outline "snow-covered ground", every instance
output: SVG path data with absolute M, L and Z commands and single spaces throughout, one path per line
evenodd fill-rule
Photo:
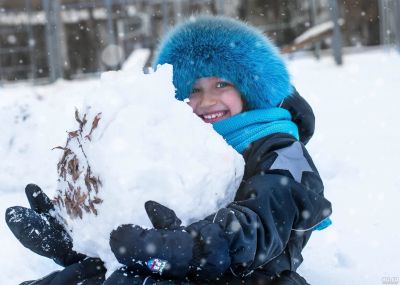
M 400 54 L 381 50 L 345 56 L 343 67 L 336 67 L 331 57 L 319 61 L 309 58 L 296 59 L 288 63 L 295 85 L 299 91 L 313 106 L 317 120 L 316 134 L 307 146 L 324 180 L 325 194 L 333 204 L 333 225 L 323 231 L 314 233 L 304 251 L 304 261 L 300 268 L 301 272 L 311 284 L 337 285 L 356 284 L 370 285 L 381 284 L 400 284 L 400 245 L 400 229 L 396 214 L 400 198 L 400 177 L 398 173 L 400 158 L 400 142 L 398 109 L 400 105 Z M 54 192 L 57 179 L 56 165 L 59 154 L 57 150 L 50 150 L 66 137 L 65 131 L 72 129 L 71 109 L 83 103 L 79 90 L 92 87 L 94 80 L 67 82 L 61 81 L 49 86 L 34 87 L 19 85 L 0 87 L 0 212 L 4 213 L 6 207 L 13 205 L 27 205 L 23 189 L 27 183 L 36 182 L 51 196 Z M 16 241 L 3 220 L 0 224 L 0 268 L 1 284 L 17 284 L 21 281 L 40 277 L 58 268 L 53 262 L 30 252 Z
M 295 85 L 313 106 L 317 120 L 315 137 L 310 141 L 308 147 L 325 182 L 325 194 L 333 204 L 333 225 L 322 232 L 315 232 L 304 252 L 305 261 L 300 270 L 312 284 L 336 285 L 357 284 L 400 284 L 400 283 L 384 283 L 389 280 L 394 281 L 400 277 L 400 233 L 398 209 L 400 198 L 400 177 L 399 173 L 400 153 L 399 114 L 400 96 L 400 55 L 394 52 L 390 53 L 381 51 L 350 55 L 344 58 L 344 66 L 338 67 L 333 65 L 331 58 L 324 59 L 318 62 L 308 59 L 294 61 L 289 65 Z

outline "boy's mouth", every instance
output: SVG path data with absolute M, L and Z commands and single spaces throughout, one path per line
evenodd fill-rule
M 209 123 L 213 123 L 221 120 L 227 117 L 228 113 L 228 111 L 218 111 L 216 112 L 215 112 L 199 115 L 203 120 L 204 122 Z

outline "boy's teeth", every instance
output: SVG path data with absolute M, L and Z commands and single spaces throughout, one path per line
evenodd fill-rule
M 207 119 L 213 119 L 218 117 L 222 117 L 224 114 L 224 112 L 218 112 L 220 113 L 216 113 L 208 115 L 204 115 L 204 118 Z

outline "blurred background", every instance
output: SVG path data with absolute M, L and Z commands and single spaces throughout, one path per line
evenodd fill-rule
M 242 19 L 258 27 L 278 45 L 283 53 L 287 53 L 292 57 L 304 53 L 311 53 L 317 58 L 326 53 L 331 54 L 338 65 L 342 64 L 342 53 L 380 46 L 396 46 L 400 51 L 400 0 L 360 0 L 356 1 L 332 0 L 292 0 L 288 1 L 266 0 L 0 0 L 0 84 L 12 81 L 30 81 L 35 84 L 54 82 L 57 78 L 71 79 L 95 76 L 104 71 L 120 69 L 133 52 L 140 52 L 146 59 L 144 64 L 148 67 L 158 41 L 169 28 L 183 19 L 197 13 L 220 14 Z
M 260 28 L 281 50 L 287 63 L 292 83 L 313 108 L 316 118 L 316 133 L 307 148 L 319 170 L 325 186 L 325 195 L 333 204 L 333 225 L 320 233 L 315 233 L 303 252 L 304 262 L 298 271 L 312 284 L 336 285 L 361 284 L 365 285 L 398 284 L 400 279 L 398 209 L 400 198 L 400 176 L 398 172 L 400 157 L 399 109 L 400 101 L 400 0 L 132 0 L 0 0 L 0 213 L 12 205 L 28 206 L 23 189 L 27 183 L 37 183 L 51 197 L 57 188 L 57 165 L 60 154 L 53 147 L 64 144 L 67 135 L 65 131 L 75 129 L 74 110 L 85 102 L 85 97 L 98 87 L 100 74 L 105 71 L 122 69 L 133 73 L 148 68 L 159 40 L 173 25 L 194 14 L 219 14 L 244 20 Z M 29 251 L 16 240 L 3 221 L 0 225 L 0 272 L 1 284 L 14 285 L 26 280 L 37 279 L 59 268 L 51 261 Z M 143 96 L 139 88 L 132 91 L 132 96 Z

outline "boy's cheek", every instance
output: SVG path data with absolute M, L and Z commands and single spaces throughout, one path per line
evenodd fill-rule
M 196 112 L 197 106 L 196 102 L 194 101 L 196 100 L 189 100 L 191 101 L 187 101 L 187 104 L 192 108 L 193 112 L 197 114 Z

